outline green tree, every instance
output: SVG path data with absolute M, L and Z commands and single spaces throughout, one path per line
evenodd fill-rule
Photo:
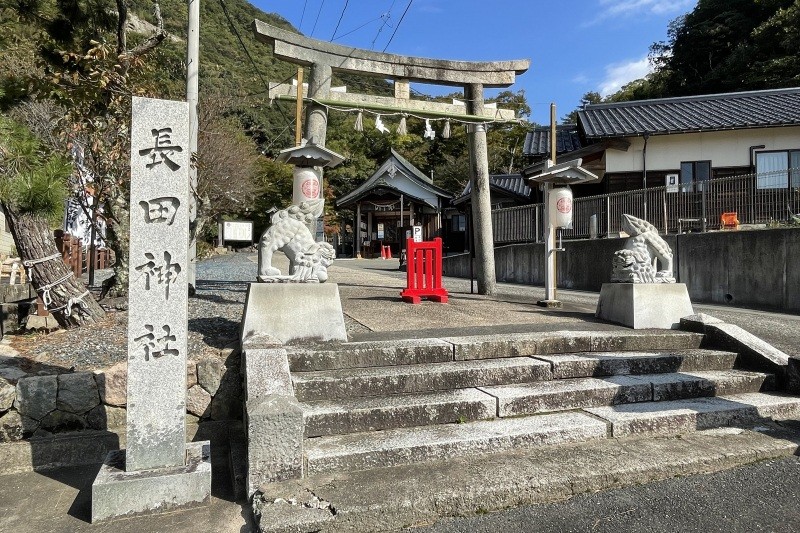
M 72 171 L 72 165 L 65 157 L 49 152 L 27 128 L 5 117 L 0 116 L 0 201 L 6 214 L 10 229 L 23 263 L 27 266 L 31 282 L 61 327 L 68 328 L 93 323 L 105 314 L 79 279 L 75 279 L 56 248 L 51 229 L 52 224 L 60 218 L 67 193 L 66 180 Z
M 584 94 L 581 99 L 578 107 L 562 117 L 561 122 L 563 124 L 577 124 L 578 115 L 578 111 L 582 109 L 587 105 L 600 103 L 604 101 L 603 97 L 599 92 L 593 91 L 589 91 Z
M 651 55 L 657 70 L 647 89 L 648 96 L 677 96 L 786 87 L 797 83 L 800 67 L 797 57 L 800 28 L 798 17 L 800 0 L 699 0 L 694 10 L 670 23 L 667 42 L 655 43 L 651 48 Z

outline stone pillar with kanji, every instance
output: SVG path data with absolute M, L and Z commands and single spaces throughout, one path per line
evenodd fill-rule
M 189 168 L 190 162 L 188 105 L 184 102 L 133 97 L 132 106 L 131 149 L 128 355 L 127 450 L 110 453 L 92 487 L 92 520 L 97 521 L 124 515 L 139 514 L 206 502 L 210 497 L 210 451 L 208 442 L 186 443 L 186 376 L 188 313 Z

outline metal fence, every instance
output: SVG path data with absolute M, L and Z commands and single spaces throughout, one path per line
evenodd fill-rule
M 567 239 L 589 238 L 592 216 L 596 217 L 597 236 L 616 236 L 621 230 L 621 215 L 628 214 L 647 220 L 663 233 L 680 233 L 688 231 L 704 231 L 720 229 L 722 213 L 735 213 L 740 224 L 798 223 L 792 216 L 800 213 L 800 189 L 787 187 L 764 189 L 757 187 L 759 175 L 751 174 L 680 185 L 675 192 L 668 191 L 666 186 L 573 199 L 573 227 L 562 230 L 561 237 Z M 530 205 L 494 210 L 492 214 L 495 243 L 536 242 L 541 241 L 545 210 L 543 204 Z

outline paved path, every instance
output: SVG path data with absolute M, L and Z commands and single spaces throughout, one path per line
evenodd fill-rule
M 491 299 L 470 293 L 470 280 L 447 277 L 443 281 L 451 296 L 449 307 L 455 307 L 458 312 L 441 311 L 443 318 L 436 318 L 437 312 L 427 311 L 427 323 L 439 327 L 477 327 L 489 325 L 501 328 L 494 331 L 502 332 L 503 328 L 524 327 L 532 330 L 564 326 L 563 329 L 613 329 L 618 327 L 600 323 L 593 318 L 599 293 L 568 290 L 558 290 L 558 297 L 565 304 L 561 310 L 544 309 L 535 305 L 536 301 L 544 298 L 544 287 L 537 286 L 499 283 L 497 295 Z M 409 308 L 444 309 L 440 304 L 425 302 L 418 306 L 400 303 L 398 293 L 405 285 L 405 273 L 398 271 L 398 260 L 372 260 L 338 260 L 331 271 L 331 281 L 340 283 L 345 313 L 352 311 L 355 318 L 367 317 L 364 322 L 380 331 L 390 331 L 406 327 L 382 324 L 399 309 L 411 316 L 424 313 Z M 800 355 L 800 315 L 725 306 L 694 303 L 694 309 L 739 326 L 760 337 L 790 355 Z M 432 328 L 410 321 L 407 326 L 413 325 L 426 329 Z

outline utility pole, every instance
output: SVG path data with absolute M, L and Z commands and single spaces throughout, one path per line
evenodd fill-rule
M 187 72 L 187 79 L 186 98 L 189 109 L 189 145 L 190 161 L 194 161 L 198 150 L 198 113 L 199 73 L 199 34 L 200 0 L 188 0 Z M 196 288 L 197 213 L 198 209 L 197 196 L 197 189 L 198 185 L 196 164 L 190 164 L 189 173 L 190 184 L 189 193 L 189 244 L 187 276 L 188 280 L 189 294 L 194 295 Z

